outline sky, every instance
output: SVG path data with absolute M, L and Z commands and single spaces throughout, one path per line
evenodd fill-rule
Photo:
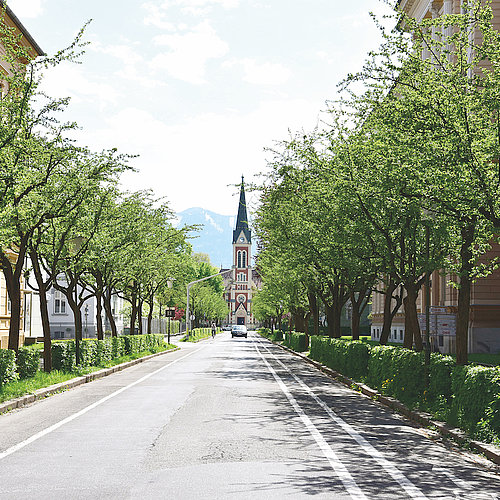
M 71 97 L 65 118 L 79 123 L 78 141 L 95 150 L 117 148 L 120 152 L 138 156 L 129 163 L 137 170 L 122 177 L 122 188 L 128 190 L 152 189 L 157 197 L 164 197 L 175 212 L 192 207 L 201 207 L 225 215 L 236 214 L 241 174 L 249 182 L 259 182 L 259 174 L 266 171 L 267 149 L 289 136 L 289 131 L 310 131 L 319 123 L 326 101 L 336 99 L 337 85 L 348 73 L 360 69 L 368 52 L 379 45 L 381 37 L 368 12 L 381 16 L 391 9 L 380 0 L 370 0 L 201 0 L 9 0 L 8 4 L 44 51 L 49 55 L 68 45 L 86 21 L 93 19 L 86 29 L 85 40 L 90 42 L 79 64 L 65 63 L 44 73 L 43 89 L 53 97 Z M 249 209 L 256 204 L 256 196 L 248 195 Z

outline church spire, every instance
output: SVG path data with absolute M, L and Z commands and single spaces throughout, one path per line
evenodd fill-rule
M 238 242 L 237 241 L 242 231 L 247 241 L 247 243 L 251 243 L 251 232 L 249 228 L 248 221 L 244 184 L 244 178 L 242 174 L 242 178 L 240 192 L 240 196 L 238 208 L 238 212 L 236 224 L 236 228 L 233 232 L 233 244 Z

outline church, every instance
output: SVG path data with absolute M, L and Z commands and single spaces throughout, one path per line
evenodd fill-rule
M 229 309 L 229 313 L 225 321 L 226 324 L 233 324 L 244 325 L 251 330 L 255 325 L 255 319 L 252 312 L 252 294 L 260 282 L 260 278 L 257 271 L 252 266 L 252 233 L 248 222 L 247 209 L 244 185 L 244 178 L 242 177 L 236 224 L 233 234 L 232 243 L 232 257 L 233 255 L 232 272 L 224 273 L 225 293 L 225 298 Z

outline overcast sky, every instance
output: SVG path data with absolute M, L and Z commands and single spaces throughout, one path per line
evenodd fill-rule
M 117 147 L 121 152 L 140 155 L 131 162 L 138 172 L 125 176 L 123 186 L 130 190 L 152 188 L 158 196 L 165 196 L 175 211 L 197 206 L 231 216 L 237 211 L 237 185 L 243 173 L 248 181 L 266 168 L 264 148 L 288 136 L 288 130 L 312 130 L 327 100 L 336 98 L 336 84 L 348 73 L 359 69 L 368 51 L 380 43 L 380 35 L 369 15 L 370 10 L 379 15 L 387 13 L 389 8 L 378 0 L 207 0 L 8 0 L 9 5 L 44 51 L 50 54 L 68 45 L 85 21 L 93 19 L 87 30 L 86 38 L 90 43 L 80 65 L 66 64 L 46 74 L 44 86 L 55 97 L 71 96 L 72 100 L 67 112 L 67 121 L 77 121 L 83 130 L 79 135 L 80 142 L 94 149 Z

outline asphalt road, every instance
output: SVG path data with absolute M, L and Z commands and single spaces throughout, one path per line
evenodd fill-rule
M 126 370 L 0 416 L 0 499 L 258 499 L 262 498 L 395 499 L 500 499 L 500 476 L 497 468 L 429 438 L 428 431 L 417 428 L 366 398 L 333 381 L 302 361 L 252 333 L 248 339 L 231 337 L 226 332 L 215 339 L 182 346 L 182 350 L 161 356 Z

